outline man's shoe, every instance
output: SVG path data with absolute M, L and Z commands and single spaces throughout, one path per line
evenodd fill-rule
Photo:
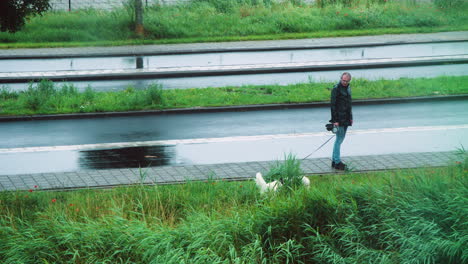
M 331 167 L 334 168 L 335 168 L 336 165 L 334 161 L 332 161 Z
M 347 167 L 344 163 L 340 162 L 341 163 L 336 164 L 334 168 L 338 170 L 346 170 L 347 168 Z

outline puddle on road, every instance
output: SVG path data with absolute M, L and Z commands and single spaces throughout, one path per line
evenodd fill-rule
M 115 149 L 98 150 L 80 151 L 78 161 L 79 167 L 85 169 L 101 169 L 124 168 L 140 168 L 169 165 L 175 164 L 175 146 L 153 146 L 149 147 L 131 147 Z

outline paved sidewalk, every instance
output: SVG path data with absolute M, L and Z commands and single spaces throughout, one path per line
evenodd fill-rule
M 468 31 L 460 31 L 456 32 L 448 32 L 417 34 L 393 34 L 372 36 L 343 37 L 304 39 L 282 40 L 252 41 L 222 42 L 210 43 L 170 44 L 98 47 L 60 48 L 18 49 L 0 49 L 0 59 L 35 58 L 50 58 L 104 56 L 135 56 L 169 54 L 183 54 L 196 53 L 219 52 L 250 51 L 270 50 L 301 49 L 335 48 L 354 47 L 366 47 L 386 45 L 426 43 L 445 42 L 468 41 Z
M 122 185 L 142 184 L 169 184 L 182 183 L 189 180 L 198 181 L 210 179 L 239 180 L 249 180 L 255 177 L 256 172 L 266 173 L 275 161 L 264 161 L 260 162 L 230 163 L 221 164 L 168 166 L 154 167 L 141 169 L 135 168 L 99 170 L 86 170 L 73 172 L 17 175 L 0 175 L 0 191 L 29 190 L 37 186 L 43 190 L 60 190 L 84 188 L 103 188 Z M 351 167 L 354 172 L 361 172 L 383 170 L 404 169 L 422 167 L 437 167 L 451 165 L 462 158 L 454 152 L 432 152 L 428 153 L 413 153 L 346 157 L 342 159 Z M 303 159 L 301 166 L 305 173 L 311 175 L 319 175 L 341 173 L 330 168 L 331 160 L 327 158 Z

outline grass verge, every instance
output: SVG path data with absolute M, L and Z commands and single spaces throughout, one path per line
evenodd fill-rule
M 5 263 L 298 263 L 466 263 L 468 256 L 466 252 L 468 233 L 466 205 L 468 201 L 468 160 L 464 152 L 461 161 L 444 168 L 429 168 L 361 174 L 357 173 L 325 176 L 311 176 L 311 189 L 300 188 L 271 195 L 259 195 L 254 182 L 231 182 L 210 180 L 205 182 L 190 182 L 180 185 L 123 187 L 105 190 L 83 190 L 68 192 L 44 192 L 32 185 L 30 191 L 0 192 L 0 259 Z
M 0 87 L 0 115 L 20 115 L 82 113 L 166 109 L 226 106 L 264 104 L 297 103 L 328 101 L 333 83 L 327 83 L 313 82 L 283 86 L 277 85 L 248 86 L 215 88 L 162 90 L 158 84 L 149 85 L 146 89 L 138 90 L 130 87 L 123 91 L 111 92 L 98 92 L 89 87 L 83 92 L 79 92 L 73 85 L 65 85 L 59 86 L 49 81 L 43 81 L 36 84 L 30 84 L 29 89 L 22 92 L 9 91 L 8 87 Z M 415 96 L 423 96 L 468 94 L 468 76 L 453 77 L 420 78 L 412 79 L 404 78 L 397 80 L 383 80 L 371 81 L 363 79 L 354 79 L 352 85 L 354 99 L 399 98 Z
M 42 16 L 30 17 L 24 29 L 15 33 L 0 32 L 0 48 L 15 48 L 112 45 L 206 42 L 301 38 L 328 37 L 409 33 L 421 33 L 464 30 L 468 29 L 465 17 L 468 7 L 465 1 L 451 0 L 442 0 L 426 3 L 411 1 L 380 1 L 376 0 L 356 1 L 318 1 L 315 5 L 305 4 L 301 1 L 286 1 L 281 4 L 266 0 L 246 1 L 206 0 L 177 5 L 154 5 L 146 8 L 144 17 L 145 34 L 144 38 L 139 38 L 133 33 L 132 11 L 129 7 L 109 11 L 88 9 L 69 12 L 50 12 Z

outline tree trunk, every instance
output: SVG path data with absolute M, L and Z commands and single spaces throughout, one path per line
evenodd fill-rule
M 136 26 L 135 29 L 135 33 L 138 35 L 136 36 L 142 37 L 144 36 L 143 19 L 143 9 L 142 0 L 135 0 L 135 22 Z

